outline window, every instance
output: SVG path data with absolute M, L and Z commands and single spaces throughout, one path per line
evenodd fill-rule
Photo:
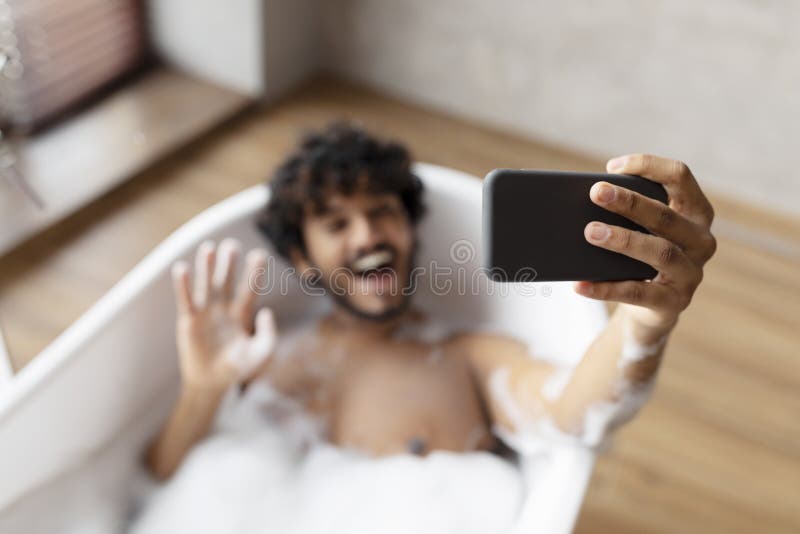
M 0 0 L 0 60 L 3 64 L 3 123 L 15 130 L 30 131 L 62 115 L 88 99 L 103 88 L 139 67 L 146 57 L 146 50 L 142 9 L 139 0 Z

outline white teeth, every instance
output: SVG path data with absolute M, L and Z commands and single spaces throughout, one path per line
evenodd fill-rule
M 391 262 L 394 256 L 388 251 L 379 251 L 365 256 L 353 263 L 352 267 L 354 272 L 363 272 L 368 270 L 377 268 L 380 266 Z

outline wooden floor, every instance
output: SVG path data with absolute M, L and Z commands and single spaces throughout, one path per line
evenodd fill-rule
M 619 433 L 612 449 L 599 460 L 577 528 L 579 533 L 800 532 L 800 239 L 800 222 L 751 209 L 713 194 L 719 222 L 714 225 L 720 248 L 707 268 L 705 281 L 672 337 L 655 396 L 639 418 Z M 95 301 L 153 247 L 192 215 L 237 191 L 262 181 L 295 141 L 300 130 L 319 126 L 336 117 L 354 117 L 374 130 L 407 141 L 419 159 L 482 175 L 494 167 L 529 167 L 601 171 L 604 163 L 411 106 L 344 83 L 320 80 L 267 108 L 246 112 L 208 136 L 178 152 L 0 260 L 0 318 L 18 370 Z

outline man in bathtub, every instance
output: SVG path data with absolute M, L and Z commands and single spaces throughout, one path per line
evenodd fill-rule
M 669 335 L 702 279 L 703 266 L 715 252 L 716 242 L 709 230 L 714 211 L 687 167 L 678 161 L 644 155 L 623 156 L 607 162 L 608 172 L 640 175 L 663 184 L 670 198 L 668 207 L 625 189 L 601 181 L 591 189 L 590 200 L 651 230 L 654 236 L 592 222 L 584 232 L 589 243 L 645 261 L 660 272 L 651 282 L 576 282 L 574 290 L 589 298 L 620 302 L 609 322 L 568 376 L 530 355 L 525 344 L 501 335 L 465 332 L 453 335 L 435 345 L 396 334 L 419 327 L 427 320 L 413 306 L 403 287 L 409 284 L 418 237 L 415 226 L 424 213 L 424 190 L 412 172 L 410 155 L 402 145 L 380 141 L 354 125 L 339 123 L 306 138 L 277 171 L 270 184 L 273 192 L 258 225 L 277 251 L 287 258 L 309 286 L 324 289 L 334 303 L 333 310 L 303 336 L 284 344 L 269 308 L 254 309 L 257 298 L 253 275 L 265 272 L 266 252 L 254 249 L 245 255 L 235 240 L 202 244 L 197 252 L 194 270 L 182 262 L 174 265 L 173 276 L 178 310 L 177 337 L 182 383 L 180 395 L 169 419 L 147 452 L 147 465 L 158 478 L 169 478 L 192 447 L 208 433 L 225 391 L 258 379 L 326 421 L 325 437 L 333 443 L 377 455 L 401 453 L 423 454 L 435 450 L 463 451 L 491 450 L 497 446 L 496 432 L 509 437 L 541 428 L 594 445 L 601 434 L 631 418 L 655 377 Z M 554 380 L 562 382 L 553 393 Z

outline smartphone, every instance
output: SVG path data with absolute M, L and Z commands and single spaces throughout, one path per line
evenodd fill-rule
M 489 279 L 502 282 L 589 280 L 594 281 L 644 280 L 655 278 L 657 271 L 648 264 L 589 243 L 584 236 L 584 228 L 590 221 L 599 221 L 646 233 L 650 233 L 643 227 L 622 216 L 611 212 L 593 203 L 589 196 L 590 187 L 600 180 L 630 189 L 666 204 L 669 198 L 662 185 L 638 176 L 628 175 L 535 170 L 495 169 L 486 176 L 483 187 L 483 255 Z

